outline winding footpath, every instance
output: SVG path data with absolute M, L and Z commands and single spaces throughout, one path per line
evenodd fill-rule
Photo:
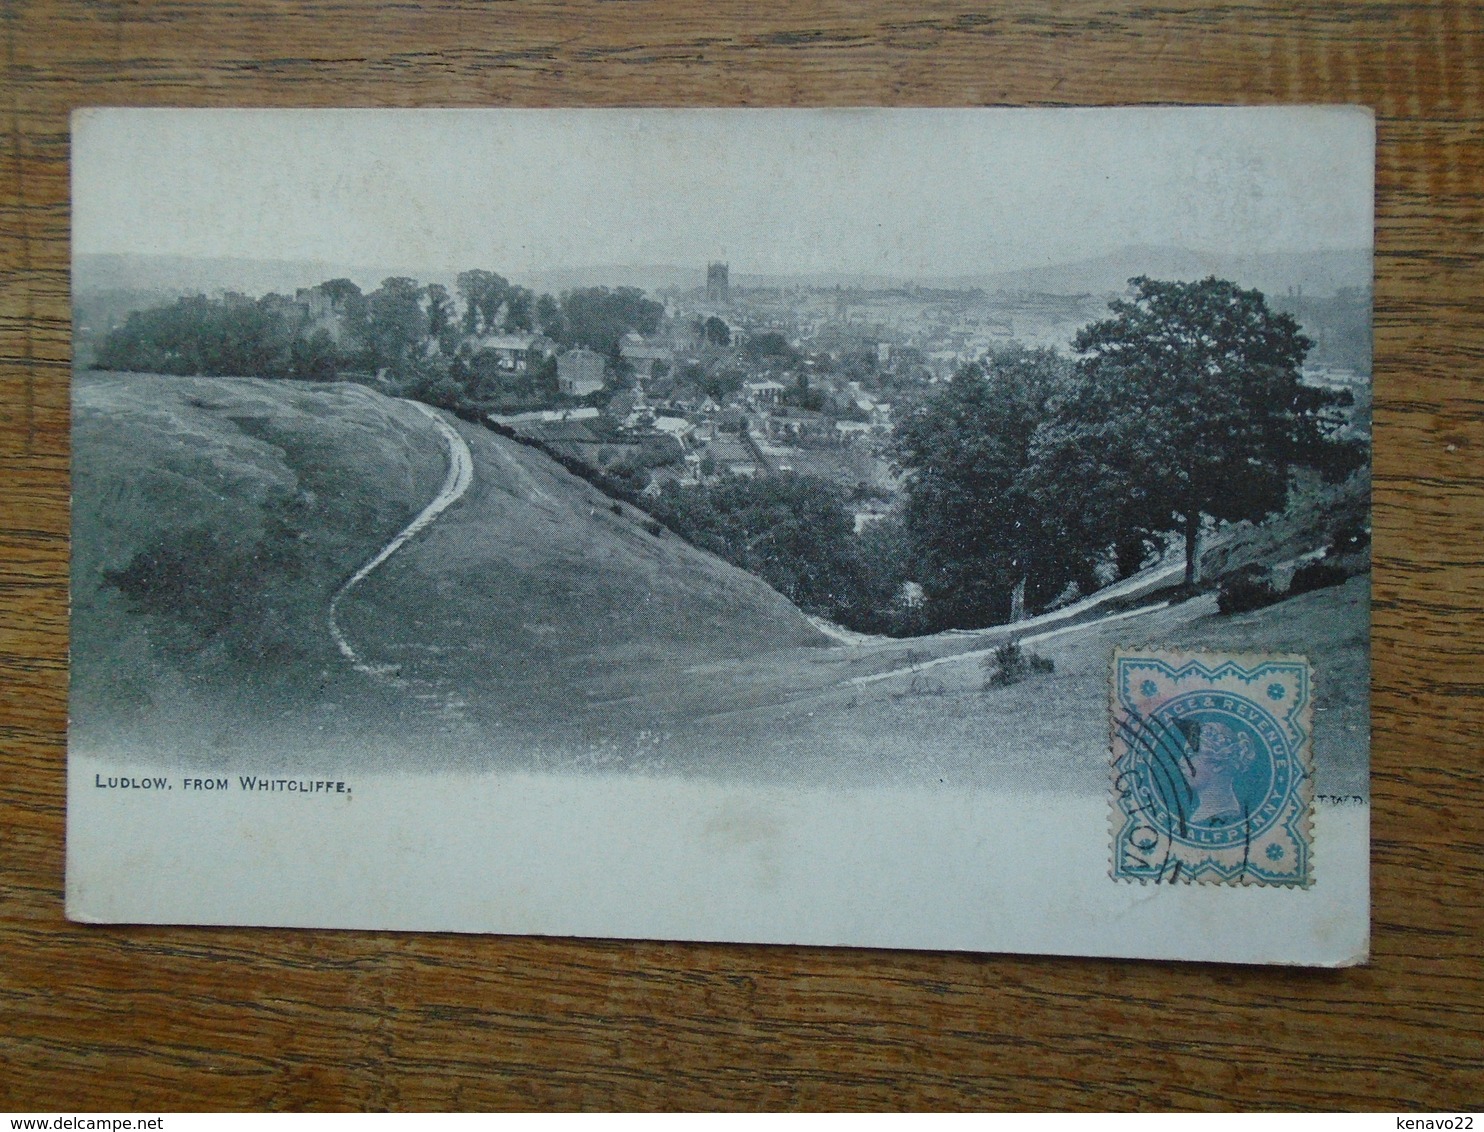
M 338 625 L 337 614 L 340 603 L 362 582 L 394 553 L 428 526 L 445 510 L 466 492 L 473 479 L 473 457 L 465 441 L 433 408 L 418 402 L 408 400 L 407 403 L 427 417 L 442 434 L 448 448 L 448 471 L 443 486 L 431 502 L 427 504 L 411 523 L 354 573 L 331 597 L 328 614 L 328 628 L 340 652 L 357 671 L 373 677 L 382 677 L 395 673 L 398 665 L 369 665 L 355 651 Z
M 1012 640 L 1023 646 L 1070 633 L 1095 629 L 1105 625 L 1156 612 L 1168 608 L 1172 602 L 1162 601 L 1157 603 L 1105 616 L 1089 621 L 1021 636 L 1014 633 L 1014 628 L 1034 624 L 1031 620 L 991 628 L 997 631 L 1009 630 L 994 646 L 918 662 L 880 673 L 855 677 L 842 682 L 842 686 L 864 686 L 908 674 L 915 675 L 923 671 L 943 665 L 981 659 L 994 653 L 1008 641 Z
M 1024 646 L 1071 633 L 1093 630 L 1105 625 L 1151 614 L 1170 607 L 1171 601 L 1162 601 L 1070 624 L 1061 624 L 1121 597 L 1163 584 L 1183 574 L 1183 561 L 1156 566 L 1096 592 L 1066 607 L 1011 623 L 972 630 L 946 630 L 938 636 L 977 639 L 995 642 L 989 647 L 953 654 L 900 666 L 884 672 L 851 678 L 841 682 L 840 686 L 864 686 L 906 675 L 913 675 L 935 667 L 980 659 L 993 653 L 1010 639 Z M 850 647 L 880 642 L 896 642 L 893 638 L 856 633 L 811 615 L 809 619 L 822 633 Z

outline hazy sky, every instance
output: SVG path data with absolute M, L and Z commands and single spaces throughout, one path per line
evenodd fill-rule
M 913 276 L 973 274 L 1089 258 L 1129 244 L 1173 245 L 1211 252 L 1274 252 L 1371 245 L 1374 125 L 1363 109 L 1250 109 L 822 111 L 297 111 L 91 110 L 73 116 L 74 251 L 293 259 L 442 270 L 479 266 L 506 273 L 601 264 L 693 264 L 728 259 L 735 274 L 825 271 Z

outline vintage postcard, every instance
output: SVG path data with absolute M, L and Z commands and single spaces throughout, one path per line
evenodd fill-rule
M 67 914 L 78 922 L 279 925 L 1024 952 L 1319 965 L 1362 963 L 1368 950 L 1370 475 L 1373 117 L 1355 107 L 1003 110 L 78 111 L 73 120 L 73 519 Z

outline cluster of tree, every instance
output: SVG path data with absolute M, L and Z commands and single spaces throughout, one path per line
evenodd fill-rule
M 552 303 L 550 295 L 544 295 L 539 299 L 526 288 L 511 283 L 502 276 L 482 269 L 461 272 L 456 278 L 456 288 L 465 308 L 461 324 L 464 336 L 528 332 L 536 325 L 533 320 L 542 301 Z M 453 309 L 450 300 L 447 312 L 448 319 L 452 321 Z
M 735 365 L 726 357 L 713 357 L 703 361 L 691 360 L 678 364 L 670 375 L 672 387 L 688 387 L 720 403 L 741 390 L 747 378 L 747 372 Z
M 925 592 L 931 627 L 990 625 L 1008 620 L 1019 599 L 1030 612 L 1069 592 L 1095 589 L 1102 571 L 1132 574 L 1169 535 L 1184 538 L 1186 586 L 1199 585 L 1200 535 L 1208 521 L 1259 520 L 1285 507 L 1296 468 L 1316 468 L 1332 481 L 1345 478 L 1365 461 L 1363 441 L 1338 439 L 1345 396 L 1301 384 L 1300 368 L 1310 344 L 1290 315 L 1272 312 L 1261 294 L 1212 277 L 1199 283 L 1172 283 L 1134 279 L 1132 297 L 1111 304 L 1111 317 L 1085 327 L 1074 340 L 1075 362 L 1046 351 L 1008 350 L 963 370 L 896 430 L 894 456 L 906 479 L 905 520 L 917 578 Z
M 560 316 L 548 327 L 543 323 L 543 332 L 561 345 L 582 346 L 616 358 L 622 339 L 631 331 L 646 337 L 656 332 L 664 315 L 664 305 L 646 298 L 642 290 L 630 287 L 615 288 L 596 287 L 573 290 L 563 294 L 560 305 Z
M 97 347 L 95 363 L 98 367 L 182 375 L 254 375 L 312 380 L 335 374 L 336 350 L 327 333 L 307 333 L 302 310 L 290 301 L 273 294 L 260 299 L 230 293 L 218 300 L 197 296 L 182 298 L 170 305 L 130 314 L 123 325 L 109 333 Z
M 688 541 L 761 578 L 805 611 L 857 631 L 898 636 L 918 635 L 929 630 L 925 609 L 905 598 L 914 564 L 913 541 L 902 521 L 889 519 L 855 533 L 849 492 L 825 480 L 792 472 L 756 479 L 726 474 L 703 485 L 667 482 L 656 498 L 629 497 Z
M 808 374 L 800 371 L 792 385 L 787 386 L 779 395 L 780 405 L 812 411 L 820 411 L 826 406 L 826 396 L 822 391 L 812 388 Z
M 658 499 L 646 505 L 652 513 L 688 541 L 760 577 L 802 609 L 852 627 L 876 626 L 873 616 L 890 605 L 892 580 L 882 577 L 863 553 L 864 544 L 855 537 L 852 518 L 841 489 L 823 480 L 794 473 L 755 479 L 727 475 L 706 486 L 667 483 Z
M 745 355 L 755 362 L 764 362 L 786 368 L 791 368 L 803 360 L 802 355 L 790 345 L 782 333 L 775 331 L 766 331 L 747 337 L 742 348 Z
M 186 375 L 239 376 L 326 380 L 349 374 L 384 374 L 398 391 L 450 409 L 467 404 L 519 405 L 549 403 L 557 399 L 556 361 L 550 355 L 522 369 L 503 366 L 480 344 L 491 335 L 541 333 L 559 347 L 584 346 L 608 355 L 615 375 L 627 370 L 618 348 L 626 333 L 654 334 L 664 309 L 635 288 L 584 288 L 556 297 L 535 293 L 487 270 L 470 270 L 457 275 L 455 298 L 441 283 L 424 285 L 409 277 L 390 277 L 368 295 L 349 279 L 332 279 L 292 299 L 274 293 L 258 299 L 231 293 L 219 298 L 188 296 L 169 305 L 132 313 L 98 345 L 95 362 L 99 368 Z
M 1051 352 L 1014 349 L 959 371 L 920 411 L 900 422 L 893 439 L 895 461 L 906 476 L 905 521 L 916 577 L 926 594 L 933 624 L 941 627 L 992 624 L 1010 619 L 1012 596 L 1021 579 L 1033 574 L 1044 589 L 1063 589 L 1065 568 L 1052 571 L 1043 556 L 1061 551 L 1058 538 L 1044 527 L 1031 472 L 1037 430 L 1051 418 L 1056 400 L 1070 387 L 1071 367 L 1064 358 Z
M 650 481 L 650 473 L 653 469 L 679 466 L 684 460 L 684 450 L 675 438 L 661 434 L 648 437 L 636 444 L 625 444 L 625 454 L 607 464 L 603 471 L 637 495 L 646 489 Z

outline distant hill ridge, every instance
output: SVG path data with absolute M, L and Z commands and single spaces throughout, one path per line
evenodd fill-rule
M 1174 247 L 1135 247 L 1088 260 L 952 280 L 958 286 L 980 286 L 987 290 L 1030 291 L 1065 294 L 1119 292 L 1125 289 L 1128 279 L 1141 275 L 1163 280 L 1194 281 L 1213 275 L 1271 295 L 1284 295 L 1291 289 L 1301 289 L 1307 294 L 1333 294 L 1342 289 L 1370 289 L 1373 275 L 1372 254 L 1370 248 L 1252 255 L 1205 253 Z
M 272 292 L 292 295 L 295 291 L 334 278 L 349 277 L 364 289 L 374 288 L 384 277 L 400 273 L 312 260 L 300 261 L 221 257 L 203 258 L 159 255 L 85 254 L 73 258 L 73 289 L 76 294 L 122 291 L 162 292 L 178 296 L 197 293 L 211 294 L 230 290 L 256 296 Z
M 1323 295 L 1349 288 L 1369 289 L 1374 275 L 1370 247 L 1245 255 L 1205 252 L 1177 247 L 1130 246 L 1092 259 L 968 275 L 915 277 L 841 272 L 788 274 L 748 273 L 744 264 L 733 263 L 733 287 L 859 287 L 881 289 L 914 285 L 945 288 L 1102 295 L 1122 291 L 1130 277 L 1145 275 L 1159 279 L 1196 280 L 1213 274 L 1274 296 L 1301 288 L 1306 294 Z M 272 291 L 288 294 L 335 277 L 347 277 L 369 291 L 390 275 L 404 275 L 452 287 L 455 272 L 401 266 L 379 267 L 312 261 L 80 253 L 73 260 L 74 294 L 132 291 L 180 295 L 234 290 L 257 296 Z M 652 292 L 666 287 L 697 288 L 704 284 L 705 263 L 693 265 L 593 265 L 538 271 L 520 271 L 504 265 L 484 265 L 538 291 L 557 292 L 583 286 L 634 286 Z

